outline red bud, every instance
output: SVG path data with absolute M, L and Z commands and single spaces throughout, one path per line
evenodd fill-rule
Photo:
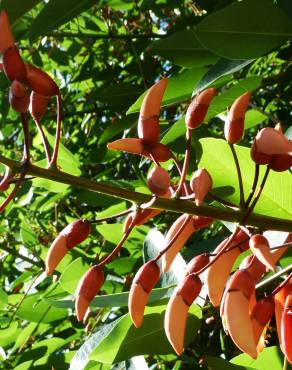
M 133 283 L 141 285 L 144 290 L 148 293 L 151 291 L 156 284 L 159 279 L 160 274 L 160 270 L 156 262 L 152 260 L 150 260 L 142 266 L 141 267 L 138 271 L 133 280 Z
M 37 92 L 32 91 L 30 97 L 30 112 L 32 116 L 36 121 L 40 121 L 46 111 L 48 102 L 48 98 L 47 97 L 36 93 Z
M 87 238 L 91 230 L 91 226 L 89 222 L 85 220 L 78 220 L 71 223 L 64 228 L 61 232 L 62 235 L 66 237 L 66 244 L 68 249 L 71 249 L 83 241 Z
M 26 82 L 31 88 L 32 90 L 41 95 L 48 97 L 54 96 L 59 94 L 59 89 L 57 85 L 49 75 L 40 69 L 29 64 L 26 64 L 26 72 L 27 70 Z
M 161 167 L 159 167 L 155 166 L 150 172 L 148 175 L 147 179 L 147 183 L 148 187 L 153 194 L 160 195 L 160 196 L 165 194 L 168 190 L 170 185 L 170 177 L 167 171 Z
M 15 46 L 6 50 L 3 56 L 3 63 L 4 71 L 6 75 L 10 81 L 19 80 L 17 81 L 25 82 L 26 78 L 26 70 L 25 65 L 20 55 L 18 48 Z
M 176 291 L 176 295 L 180 295 L 188 306 L 190 306 L 198 296 L 202 288 L 202 283 L 199 277 L 195 274 L 191 274 L 186 276 L 183 280 L 178 286 Z
M 29 96 L 24 86 L 21 82 L 15 80 L 15 81 L 12 82 L 9 93 L 9 101 L 11 106 L 16 112 L 23 113 L 27 111 L 29 106 Z

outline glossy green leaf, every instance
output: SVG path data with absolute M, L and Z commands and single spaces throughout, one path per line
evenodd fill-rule
M 259 370 L 283 370 L 283 359 L 284 361 L 283 355 L 279 347 L 274 346 L 272 347 L 267 347 L 261 352 L 256 360 L 252 359 L 249 355 L 243 354 L 233 358 L 230 362 L 234 364 L 245 366 L 249 366 L 252 368 Z
M 28 320 L 30 322 L 36 322 L 49 323 L 53 321 L 62 319 L 68 316 L 68 312 L 66 309 L 62 309 L 56 308 L 51 306 L 41 298 L 41 296 L 38 292 L 37 294 L 33 294 L 26 297 L 20 307 L 16 314 L 19 317 L 24 320 Z M 34 313 L 32 316 L 32 308 Z
M 292 36 L 292 24 L 290 20 L 280 8 L 268 0 L 242 0 L 244 1 L 234 3 L 208 16 L 200 22 L 196 29 L 196 34 L 200 42 L 207 48 L 217 54 L 226 58 L 235 59 L 249 59 L 261 56 L 280 45 Z
M 35 247 L 36 243 L 37 245 L 37 240 L 36 236 L 34 232 L 28 224 L 24 220 L 20 226 L 20 233 L 22 240 L 24 244 L 25 245 L 29 247 Z
M 30 28 L 29 35 L 31 40 L 32 40 L 41 35 L 43 35 L 56 29 L 67 22 L 71 20 L 75 17 L 95 4 L 95 0 L 50 0 L 45 6 L 35 19 Z
M 146 309 L 142 326 L 138 330 L 134 327 L 128 314 L 117 320 L 117 324 L 99 344 L 98 344 L 90 355 L 90 359 L 105 363 L 111 363 L 118 362 L 137 355 L 146 354 L 163 354 L 172 353 L 173 350 L 167 340 L 164 331 L 164 317 L 165 306 L 147 307 Z M 194 305 L 191 308 L 186 330 L 185 343 L 189 343 L 195 336 L 200 324 L 200 309 Z
M 199 163 L 199 167 L 205 167 L 209 172 L 213 181 L 213 188 L 228 186 L 235 190 L 231 195 L 227 195 L 225 198 L 238 203 L 239 199 L 238 182 L 236 170 L 231 151 L 228 145 L 224 140 L 211 138 L 205 138 L 200 140 L 202 146 L 203 154 Z M 292 199 L 291 195 L 292 189 L 291 175 L 288 171 L 282 172 L 277 172 L 271 171 L 261 196 L 255 208 L 256 213 L 287 219 L 291 219 L 292 213 Z M 250 156 L 250 149 L 236 145 L 235 148 L 238 156 L 241 169 L 245 194 L 249 194 L 253 182 L 254 170 L 254 163 Z M 261 168 L 260 173 L 262 179 L 265 168 Z M 287 191 L 280 191 L 283 187 Z
M 162 106 L 166 106 L 188 100 L 191 98 L 192 92 L 194 87 L 206 72 L 208 70 L 205 68 L 198 68 L 185 71 L 174 77 L 169 78 L 169 81 L 162 102 Z M 141 104 L 146 93 L 145 91 L 128 110 L 127 114 L 139 112 Z
M 195 35 L 193 30 L 184 30 L 175 33 L 167 37 L 154 42 L 148 48 L 151 53 L 157 54 L 165 58 L 171 60 L 175 64 L 188 68 L 194 68 L 212 64 L 218 59 L 218 56 L 214 54 L 202 46 Z
M 13 321 L 8 328 L 2 329 L 0 327 L 0 346 L 5 348 L 5 347 L 9 346 L 14 343 L 21 330 L 22 329 L 18 328 L 18 323 L 15 321 Z
M 235 60 L 220 58 L 217 63 L 212 66 L 197 84 L 192 94 L 195 95 L 208 87 L 220 78 L 236 72 L 253 62 L 253 60 Z
M 63 272 L 60 277 L 59 282 L 62 288 L 63 289 L 67 292 L 74 294 L 76 290 L 78 283 L 80 279 L 88 269 L 88 265 L 84 262 L 82 258 L 77 258 L 77 259 L 67 266 Z
M 256 368 L 254 367 L 241 366 L 241 364 L 235 365 L 237 364 L 233 364 L 223 359 L 217 357 L 207 356 L 206 359 L 209 369 L 220 370 L 256 370 Z

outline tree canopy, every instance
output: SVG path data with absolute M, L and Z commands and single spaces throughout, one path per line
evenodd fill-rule
M 254 284 L 257 301 L 277 295 L 279 284 L 286 282 L 286 296 L 292 296 L 291 260 L 292 206 L 291 185 L 291 75 L 292 3 L 288 0 L 198 0 L 194 1 L 154 0 L 47 0 L 0 0 L 0 10 L 7 12 L 17 47 L 7 49 L 14 55 L 10 58 L 0 43 L 2 59 L 0 77 L 0 168 L 2 175 L 0 199 L 0 254 L 1 258 L 0 319 L 0 367 L 7 369 L 105 370 L 112 369 L 213 369 L 248 370 L 289 369 L 292 355 L 280 349 L 275 318 L 269 320 L 264 348 L 254 360 L 246 353 L 232 333 L 232 324 L 222 325 L 220 314 L 231 321 L 229 305 L 214 308 L 206 291 L 206 274 L 201 276 L 203 287 L 195 303 L 186 302 L 181 283 L 186 277 L 186 264 L 198 256 L 207 256 L 209 261 L 188 276 L 192 277 L 218 255 L 217 245 L 225 242 L 236 250 L 229 282 L 240 271 L 248 271 L 248 264 L 238 269 L 247 256 L 251 255 L 263 262 L 264 269 Z M 13 99 L 24 85 L 24 95 L 35 91 L 45 78 L 38 73 L 34 87 L 34 67 L 55 80 L 57 92 L 46 94 L 41 122 L 15 107 Z M 173 293 L 189 306 L 183 353 L 176 349 L 164 330 L 164 315 Z M 169 271 L 155 278 L 153 270 L 147 270 L 147 283 L 141 277 L 141 266 L 155 259 L 167 243 L 174 244 L 191 218 L 193 230 L 181 243 L 183 247 Z M 74 296 L 83 295 L 79 282 L 88 270 L 108 257 L 102 273 L 97 272 L 89 285 L 99 284 L 100 292 L 91 299 L 86 295 L 90 308 L 84 323 L 77 320 Z M 141 328 L 134 328 L 128 309 L 129 290 L 136 284 L 148 294 L 148 283 L 153 278 L 153 285 Z M 45 272 L 48 250 L 56 238 L 67 243 L 64 250 L 70 249 L 52 273 Z M 141 116 L 147 95 L 160 81 L 165 81 L 158 122 L 154 100 L 147 106 L 155 115 Z M 251 149 L 264 128 L 270 128 L 271 138 L 267 151 L 256 150 L 269 158 L 260 165 Z M 236 123 L 245 116 L 244 135 L 233 141 L 226 130 L 226 122 Z M 271 249 L 267 252 L 257 251 L 258 240 L 241 249 L 240 245 L 263 233 Z M 187 124 L 191 100 L 196 114 L 202 109 L 204 116 L 195 129 Z M 78 230 L 68 245 L 73 230 L 64 227 L 78 220 L 86 220 L 87 232 Z M 244 112 L 232 117 L 232 104 L 247 93 Z M 24 78 L 17 76 L 18 50 L 25 64 Z M 286 327 L 292 330 L 286 299 Z M 0 38 L 6 41 L 3 23 L 0 16 Z M 225 302 L 233 300 L 230 288 L 225 290 Z M 234 315 L 240 326 L 241 317 L 237 310 Z M 202 98 L 203 91 L 209 91 L 210 99 Z M 196 195 L 207 188 L 202 200 Z M 248 239 L 237 240 L 239 231 Z M 210 185 L 200 178 L 210 176 Z M 159 125 L 158 138 L 151 142 Z M 60 127 L 61 142 L 55 139 Z M 279 137 L 280 149 L 273 149 Z M 144 121 L 152 125 L 148 133 Z M 158 167 L 160 171 L 156 178 L 154 172 Z M 171 192 L 166 196 L 164 185 Z M 199 179 L 190 181 L 195 173 Z M 167 184 L 161 184 L 163 175 Z

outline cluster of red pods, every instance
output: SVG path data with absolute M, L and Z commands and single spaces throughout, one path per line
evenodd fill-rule
M 292 363 L 292 276 L 290 275 L 269 295 L 259 298 L 256 294 L 256 285 L 266 272 L 275 270 L 275 266 L 292 242 L 292 233 L 286 235 L 286 240 L 281 248 L 271 249 L 267 238 L 256 229 L 248 226 L 248 220 L 261 193 L 264 182 L 256 193 L 256 182 L 247 200 L 241 192 L 240 208 L 246 212 L 244 219 L 235 229 L 231 235 L 218 245 L 212 254 L 205 253 L 197 256 L 187 265 L 185 276 L 173 292 L 165 311 L 165 330 L 167 337 L 178 355 L 184 351 L 184 336 L 189 307 L 196 299 L 200 293 L 204 282 L 209 299 L 215 307 L 219 306 L 224 328 L 238 347 L 254 359 L 263 348 L 265 341 L 265 332 L 271 318 L 275 314 L 280 345 L 289 362 Z M 131 208 L 122 214 L 126 216 L 122 238 L 113 251 L 96 265 L 91 267 L 81 279 L 76 292 L 75 305 L 78 321 L 85 320 L 91 302 L 100 290 L 104 280 L 104 266 L 116 256 L 135 226 L 143 225 L 162 211 L 154 208 L 156 197 L 172 197 L 183 200 L 194 200 L 194 207 L 200 207 L 212 189 L 212 179 L 206 168 L 198 169 L 188 182 L 186 178 L 190 157 L 192 131 L 203 123 L 210 103 L 217 94 L 217 89 L 209 88 L 203 91 L 194 98 L 188 108 L 185 116 L 187 144 L 182 167 L 170 148 L 159 142 L 160 136 L 159 116 L 162 99 L 168 83 L 167 78 L 163 78 L 148 90 L 142 102 L 138 124 L 138 137 L 121 139 L 108 144 L 109 149 L 123 151 L 144 156 L 152 161 L 153 165 L 148 175 L 148 187 L 153 195 L 153 202 Z M 0 51 L 3 55 L 3 62 L 0 67 L 11 82 L 9 99 L 12 108 L 20 114 L 22 120 L 24 133 L 27 134 L 27 113 L 31 113 L 42 135 L 49 166 L 56 166 L 61 121 L 60 114 L 61 99 L 58 86 L 46 73 L 22 60 L 12 34 L 6 12 L 2 11 L 0 15 Z M 165 244 L 156 257 L 143 265 L 134 277 L 129 294 L 129 312 L 135 327 L 141 326 L 145 309 L 150 293 L 157 283 L 161 273 L 169 270 L 176 256 L 193 233 L 210 225 L 214 221 L 211 217 L 182 214 L 169 229 L 165 238 Z M 292 143 L 284 136 L 280 124 L 274 128 L 265 128 L 259 131 L 254 140 L 251 151 L 251 156 L 257 166 L 266 166 L 266 176 L 270 170 L 285 171 L 292 166 Z M 77 220 L 62 230 L 49 249 L 46 260 L 46 273 L 50 276 L 68 251 L 85 240 L 91 231 L 91 222 L 86 220 Z M 233 145 L 241 140 L 244 132 L 244 118 L 252 93 L 246 92 L 234 101 L 228 113 L 224 128 L 225 137 L 236 159 L 236 150 Z M 40 121 L 46 109 L 47 101 L 50 96 L 57 96 L 59 108 L 55 146 L 52 157 L 45 136 L 40 125 Z M 169 172 L 162 167 L 160 163 L 172 160 L 178 171 L 180 180 L 178 184 L 172 184 Z M 250 248 L 251 254 L 243 260 L 238 270 L 230 276 L 235 261 L 240 254 Z M 13 175 L 8 171 L 0 186 L 3 190 Z M 29 150 L 28 136 L 24 135 L 27 139 L 23 161 L 29 161 Z M 161 269 L 157 262 L 161 259 Z

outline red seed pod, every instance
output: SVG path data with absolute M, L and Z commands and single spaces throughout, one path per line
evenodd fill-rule
M 271 169 L 277 172 L 280 172 L 285 171 L 291 168 L 292 166 L 292 155 L 273 155 L 270 164 Z
M 270 320 L 274 314 L 275 306 L 274 301 L 272 297 L 265 297 L 257 302 L 253 308 L 251 314 L 251 318 L 256 320 L 260 325 L 264 327 Z
M 141 285 L 145 292 L 150 293 L 158 281 L 159 280 L 160 272 L 159 266 L 157 264 L 154 260 L 150 260 L 142 266 L 141 267 L 136 274 L 133 280 L 133 284 L 137 284 Z
M 31 115 L 33 118 L 35 120 L 39 122 L 44 115 L 46 111 L 48 102 L 48 98 L 47 97 L 36 93 L 37 92 L 32 91 L 30 97 L 30 107 L 29 107 Z
M 86 220 L 78 220 L 73 222 L 68 225 L 62 230 L 60 234 L 66 237 L 66 244 L 68 249 L 71 249 L 83 241 L 87 238 L 91 230 L 91 224 Z
M 212 223 L 213 223 L 214 219 L 210 217 L 204 216 L 193 216 L 193 225 L 197 230 L 200 229 L 204 228 L 208 226 Z
M 205 196 L 211 191 L 212 187 L 212 179 L 210 175 L 206 169 L 202 168 L 202 169 L 197 170 L 193 175 L 190 181 L 190 185 L 195 195 L 195 203 L 198 207 L 199 206 L 203 203 Z
M 180 295 L 188 306 L 190 306 L 198 296 L 202 288 L 202 283 L 199 277 L 195 274 L 191 274 L 186 276 L 183 280 L 178 286 L 176 290 L 176 295 Z
M 144 147 L 143 155 L 149 157 L 150 157 L 149 152 L 153 156 L 156 161 L 160 162 L 164 162 L 169 160 L 172 156 L 171 150 L 165 145 L 160 143 L 158 143 L 153 146 L 149 147 L 145 146 Z
M 255 283 L 253 278 L 250 273 L 246 270 L 237 270 L 232 277 L 232 278 L 229 282 L 227 290 L 230 291 L 241 291 L 245 296 L 248 300 L 250 298 L 255 288 Z
M 50 247 L 47 254 L 45 263 L 46 267 L 46 273 L 48 276 L 52 274 L 59 263 L 68 252 L 71 249 L 83 241 L 87 238 L 90 232 L 91 226 L 89 222 L 84 220 L 78 220 L 66 226 L 60 233 L 54 241 Z
M 147 183 L 148 187 L 152 193 L 157 195 L 160 196 L 164 195 L 168 190 L 170 185 L 170 177 L 167 171 L 161 167 L 155 166 L 149 173 L 147 177 Z
M 26 70 L 25 65 L 20 55 L 18 48 L 15 46 L 12 47 L 6 50 L 3 56 L 3 63 L 4 71 L 6 75 L 10 81 L 19 80 L 17 81 L 25 82 L 26 80 Z
M 159 141 L 160 129 L 159 120 L 158 116 L 151 116 L 153 117 L 145 118 L 139 118 L 138 125 L 138 137 L 142 139 L 144 144 L 150 145 L 154 145 Z
M 289 294 L 286 299 L 285 306 L 282 318 L 281 325 L 281 329 L 282 345 L 283 351 L 289 363 L 292 364 L 292 294 Z
M 270 163 L 272 159 L 272 156 L 270 155 L 264 154 L 259 152 L 257 148 L 256 142 L 255 139 L 251 148 L 251 157 L 254 162 L 260 165 L 265 165 Z
M 46 73 L 40 69 L 32 65 L 28 64 L 26 64 L 26 71 L 27 73 L 26 78 L 26 82 L 34 92 L 44 96 L 49 97 L 60 94 L 59 93 L 59 89 L 57 85 L 51 77 Z
M 275 267 L 275 264 L 274 259 L 271 252 L 268 240 L 262 235 L 258 234 L 251 236 L 249 243 L 250 247 L 250 248 L 253 254 L 268 268 L 273 271 L 274 271 Z
M 214 88 L 208 88 L 195 97 L 189 106 L 187 110 L 185 120 L 186 124 L 189 129 L 194 129 L 200 126 L 201 124 L 204 120 L 208 110 L 211 101 L 217 93 L 217 90 Z
M 20 82 L 16 80 L 12 82 L 9 93 L 9 102 L 11 106 L 15 111 L 19 113 L 23 113 L 27 111 L 29 106 L 29 95 L 24 85 Z
M 78 321 L 82 321 L 84 318 L 88 308 L 90 304 L 93 299 L 98 293 L 104 281 L 104 276 L 102 268 L 98 265 L 95 265 L 88 270 L 83 276 L 79 282 L 76 292 L 75 308 L 77 316 Z
M 197 256 L 196 256 L 187 264 L 185 273 L 186 275 L 196 273 L 206 266 L 209 263 L 210 259 L 208 254 L 206 253 L 204 253 Z
M 230 144 L 234 144 L 241 140 L 244 132 L 244 119 L 246 111 L 247 110 L 251 94 L 250 92 L 246 92 L 237 98 L 233 103 L 229 111 L 224 127 L 224 133 L 226 141 Z
M 15 42 L 15 41 L 11 28 L 7 13 L 4 9 L 0 13 L 0 32 L 1 36 L 0 41 L 0 52 L 3 54 L 9 48 L 13 47 Z

